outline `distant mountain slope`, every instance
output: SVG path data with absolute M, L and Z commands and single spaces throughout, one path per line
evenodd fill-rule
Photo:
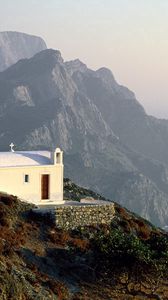
M 30 35 L 24 33 L 8 31 L 4 31 L 6 32 L 0 32 L 0 71 L 2 71 L 18 61 L 18 60 L 31 57 L 37 53 L 47 48 L 47 47 L 43 39 L 39 37 Z
M 166 136 L 168 141 L 167 123 L 147 116 L 143 108 L 136 100 L 133 93 L 126 88 L 118 85 L 110 71 L 104 68 L 97 71 L 92 71 L 79 60 L 64 62 L 59 51 L 49 49 L 37 53 L 34 57 L 20 61 L 0 74 L 0 150 L 7 150 L 12 140 L 18 149 L 50 149 L 58 145 L 63 148 L 65 155 L 65 175 L 73 179 L 79 184 L 92 189 L 109 198 L 119 202 L 159 225 L 164 226 L 168 220 L 168 173 L 166 163 L 167 159 Z M 151 149 L 144 151 L 146 135 L 150 139 Z M 138 148 L 137 140 L 142 141 L 143 149 Z M 155 151 L 155 155 L 150 155 Z
M 134 150 L 139 152 L 144 155 L 151 158 L 162 161 L 164 163 L 168 164 L 168 120 L 161 120 L 147 115 L 144 109 L 136 99 L 134 94 L 124 86 L 120 86 L 115 80 L 110 70 L 106 68 L 102 68 L 94 72 L 87 69 L 81 71 L 81 67 L 78 63 L 78 69 L 76 68 L 76 61 L 72 61 L 67 66 L 73 70 L 73 78 L 79 89 L 83 91 L 93 102 L 98 108 L 107 124 L 120 139 L 125 144 Z

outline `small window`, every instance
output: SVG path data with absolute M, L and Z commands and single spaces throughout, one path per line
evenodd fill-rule
M 60 153 L 56 153 L 56 163 L 59 164 L 61 163 L 61 154 Z
M 27 183 L 29 182 L 29 175 L 27 174 L 25 174 L 24 178 L 24 182 Z

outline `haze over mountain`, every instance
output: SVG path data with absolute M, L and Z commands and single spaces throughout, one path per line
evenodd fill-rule
M 65 175 L 73 179 L 79 184 L 91 188 L 109 198 L 116 201 L 147 218 L 156 224 L 163 226 L 168 223 L 168 173 L 167 169 L 168 159 L 167 149 L 168 145 L 168 121 L 163 121 L 147 115 L 131 91 L 117 83 L 111 71 L 106 68 L 102 68 L 96 71 L 91 70 L 78 59 L 68 62 L 64 62 L 60 52 L 56 50 L 48 49 L 37 53 L 33 58 L 21 60 L 4 71 L 0 73 L 0 151 L 9 149 L 8 145 L 13 141 L 16 145 L 16 149 L 51 149 L 58 145 L 63 148 L 65 155 Z
M 7 31 L 3 32 L 0 32 L 0 71 L 2 71 L 18 61 L 18 60 L 31 57 L 37 53 L 47 48 L 47 47 L 43 39 L 39 37 L 19 32 L 16 32 Z

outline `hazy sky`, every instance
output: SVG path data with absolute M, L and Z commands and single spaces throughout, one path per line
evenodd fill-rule
M 168 118 L 168 13 L 168 0 L 0 0 L 0 31 L 10 30 L 23 32 L 38 35 L 44 38 L 49 48 L 59 49 L 64 59 L 67 60 L 79 58 L 91 68 L 95 69 L 104 66 L 109 67 L 119 83 L 125 85 L 135 92 L 137 98 L 144 106 L 147 112 L 156 116 Z

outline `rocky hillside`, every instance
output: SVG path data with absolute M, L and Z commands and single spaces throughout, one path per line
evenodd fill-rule
M 8 31 L 4 31 L 6 32 L 0 32 L 0 71 L 2 71 L 6 69 L 13 64 L 20 60 L 20 59 L 29 58 L 33 56 L 37 53 L 47 48 L 47 47 L 43 39 L 39 37 L 30 35 L 24 33 Z
M 73 179 L 79 184 L 92 189 L 108 198 L 118 201 L 123 205 L 147 218 L 156 224 L 163 226 L 167 224 L 168 206 L 167 145 L 167 121 L 160 121 L 146 115 L 145 111 L 135 98 L 134 94 L 116 82 L 111 72 L 104 68 L 94 71 L 90 70 L 79 60 L 64 62 L 60 52 L 49 49 L 40 52 L 30 59 L 22 60 L 12 66 L 0 74 L 0 150 L 7 150 L 12 140 L 18 149 L 51 149 L 58 145 L 65 151 L 65 175 Z M 137 145 L 142 142 L 143 150 Z M 146 144 L 150 141 L 151 148 Z
M 116 202 L 115 207 L 116 213 L 109 226 L 103 225 L 96 225 L 77 229 L 74 231 L 63 231 L 56 228 L 49 214 L 41 215 L 33 211 L 34 207 L 28 204 L 19 201 L 16 197 L 0 194 L 0 299 L 11 300 L 25 299 L 32 300 L 52 299 L 59 300 L 104 300 L 113 299 L 120 300 L 130 299 L 134 300 L 149 299 L 153 300 L 158 299 L 166 300 L 168 297 L 167 265 L 168 247 L 168 237 L 166 233 L 145 220 L 121 207 Z M 66 191 L 66 196 L 70 199 L 75 199 L 75 195 L 84 197 L 86 195 L 93 198 L 98 196 L 94 192 L 83 189 L 68 180 L 65 181 Z

